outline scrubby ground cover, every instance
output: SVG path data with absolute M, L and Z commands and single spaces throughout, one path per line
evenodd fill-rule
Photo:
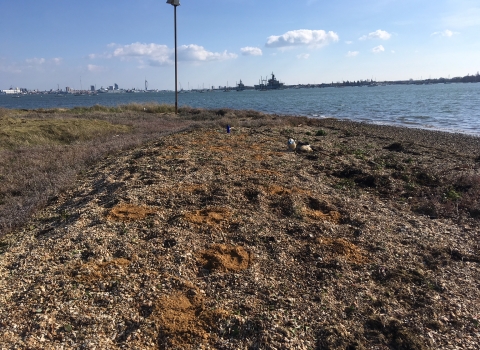
M 181 117 L 175 117 L 171 114 L 173 106 L 153 104 L 132 104 L 115 107 L 94 106 L 89 108 L 22 110 L 14 110 L 0 109 L 0 236 L 16 228 L 21 227 L 34 211 L 41 208 L 53 197 L 73 184 L 78 174 L 107 155 L 138 146 L 148 141 L 192 126 L 200 120 L 221 119 L 227 112 L 222 110 L 210 112 L 188 108 L 180 108 Z
M 480 159 L 479 139 L 465 136 L 332 120 L 289 118 L 231 111 L 204 111 L 188 109 L 183 118 L 198 122 L 194 128 L 158 137 L 137 147 L 111 153 L 86 169 L 70 189 L 59 194 L 26 225 L 2 239 L 0 261 L 0 347 L 38 348 L 237 349 L 476 349 L 480 341 L 480 260 L 478 202 Z M 315 152 L 305 154 L 287 152 L 286 141 L 290 137 L 310 142 Z M 235 127 L 229 136 L 224 131 L 226 122 Z

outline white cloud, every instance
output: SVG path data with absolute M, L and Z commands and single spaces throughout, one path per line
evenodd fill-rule
M 43 58 L 30 58 L 32 59 L 27 59 L 25 60 L 27 64 L 32 65 L 41 65 L 45 63 L 47 61 Z
M 178 50 L 178 54 L 179 60 L 190 61 L 216 61 L 232 59 L 239 57 L 237 55 L 232 53 L 228 53 L 226 50 L 221 53 L 209 52 L 202 46 L 192 44 L 190 45 L 184 45 L 180 46 Z
M 100 72 L 104 71 L 104 67 L 96 65 L 90 64 L 89 63 L 87 67 L 88 71 L 93 72 Z
M 352 41 L 346 41 L 345 43 L 348 45 L 352 44 L 354 42 Z
M 337 42 L 339 39 L 339 35 L 331 31 L 327 32 L 323 30 L 310 30 L 302 29 L 300 30 L 289 31 L 282 35 L 278 36 L 271 36 L 267 38 L 267 42 L 265 45 L 266 47 L 275 48 L 284 48 L 298 46 L 308 46 L 314 48 L 319 48 L 327 45 L 333 42 Z
M 168 64 L 172 63 L 171 54 L 172 50 L 169 49 L 166 45 L 150 44 L 146 44 L 137 42 L 127 45 L 120 46 L 116 47 L 113 53 L 113 57 L 118 57 L 122 59 L 128 60 L 132 58 L 148 58 L 152 63 L 152 65 L 161 65 Z
M 302 53 L 304 54 L 301 54 L 297 55 L 297 58 L 300 59 L 308 59 L 310 56 L 310 54 Z
M 358 51 L 357 51 L 348 51 L 347 55 L 345 56 L 350 57 L 355 57 L 360 54 L 359 53 Z
M 458 32 L 454 32 L 450 30 L 446 29 L 446 30 L 439 32 L 435 32 L 430 35 L 433 36 L 437 36 L 448 37 L 452 37 L 454 35 L 459 34 Z
M 63 59 L 61 58 L 53 58 L 52 61 L 55 65 L 60 65 L 63 61 Z
M 143 65 L 143 60 L 146 60 L 152 66 L 160 66 L 174 63 L 174 50 L 169 48 L 165 45 L 160 45 L 152 43 L 148 44 L 138 42 L 127 45 L 119 46 L 118 44 L 113 52 L 113 57 L 118 57 L 125 60 L 129 60 L 133 58 L 139 60 Z M 237 58 L 236 54 L 229 53 L 226 51 L 219 53 L 207 51 L 204 47 L 192 44 L 178 47 L 178 60 L 203 62 L 208 61 L 216 61 Z
M 381 45 L 374 47 L 372 50 L 373 53 L 380 53 L 385 51 L 385 48 Z
M 245 48 L 241 48 L 242 55 L 247 56 L 262 56 L 262 54 L 263 54 L 261 49 L 256 47 L 243 47 Z
M 105 52 L 101 54 L 95 54 L 95 53 L 87 55 L 86 58 L 91 59 L 89 60 L 102 59 L 109 59 L 113 57 L 112 53 L 110 52 Z M 110 46 L 112 44 L 109 44 L 109 48 Z
M 385 31 L 379 29 L 374 32 L 372 32 L 359 38 L 359 40 L 376 39 L 386 40 L 390 39 L 391 35 L 391 34 Z

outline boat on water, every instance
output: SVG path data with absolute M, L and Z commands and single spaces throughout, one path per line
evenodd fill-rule
M 237 84 L 236 91 L 243 91 L 245 90 L 245 86 L 242 81 L 241 79 L 240 82 Z
M 278 80 L 276 78 L 272 71 L 271 78 L 269 79 L 264 78 L 266 79 L 261 78 L 258 85 L 254 85 L 255 90 L 265 91 L 270 90 L 275 90 L 284 89 L 284 83 L 282 83 Z

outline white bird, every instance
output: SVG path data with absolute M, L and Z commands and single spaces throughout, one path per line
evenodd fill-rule
M 288 149 L 292 151 L 299 152 L 299 153 L 303 152 L 307 153 L 308 152 L 313 152 L 313 151 L 309 143 L 299 142 L 301 141 L 295 141 L 294 139 L 290 138 L 287 143 Z
M 292 151 L 295 151 L 296 147 L 296 143 L 294 139 L 290 138 L 287 143 L 288 149 Z

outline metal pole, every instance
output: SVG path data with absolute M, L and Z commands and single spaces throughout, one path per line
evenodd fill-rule
M 175 44 L 175 113 L 177 116 L 178 112 L 178 93 L 177 74 L 177 37 L 176 26 L 177 28 L 176 21 L 176 7 L 178 6 L 174 6 L 174 34 L 175 40 L 174 38 Z

